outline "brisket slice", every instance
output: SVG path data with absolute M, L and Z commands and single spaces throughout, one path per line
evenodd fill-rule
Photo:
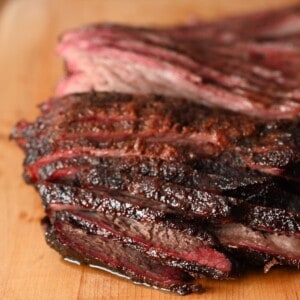
M 159 158 L 148 158 L 136 156 L 118 157 L 105 156 L 99 157 L 91 155 L 80 155 L 75 157 L 58 158 L 42 165 L 26 166 L 24 172 L 24 177 L 28 183 L 34 183 L 41 180 L 50 181 L 58 181 L 62 180 L 71 181 L 80 181 L 78 172 L 84 172 L 88 174 L 95 175 L 90 179 L 90 184 L 95 185 L 102 177 L 103 172 L 114 172 L 115 182 L 110 188 L 117 189 L 121 189 L 123 181 L 136 176 L 143 176 L 152 177 L 186 187 L 198 189 L 217 194 L 222 194 L 254 199 L 259 196 L 260 202 L 263 196 L 265 202 L 269 201 L 269 194 L 273 198 L 283 193 L 280 186 L 281 180 L 267 175 L 263 175 L 255 171 L 231 168 L 231 166 L 213 165 L 208 165 L 204 166 L 183 164 L 177 161 L 166 161 Z
M 20 122 L 13 133 L 15 139 L 26 144 L 33 138 L 38 141 L 44 137 L 51 138 L 57 141 L 76 138 L 79 134 L 83 137 L 98 139 L 102 141 L 109 139 L 115 141 L 150 137 L 152 142 L 167 141 L 171 142 L 180 138 L 187 142 L 210 143 L 223 147 L 227 147 L 229 142 L 234 142 L 254 134 L 257 127 L 263 125 L 259 120 L 225 112 L 221 114 L 219 110 L 209 109 L 199 105 L 191 104 L 186 100 L 174 98 L 168 98 L 160 96 L 132 95 L 113 93 L 90 93 L 69 96 L 62 98 L 53 99 L 42 105 L 42 115 L 32 124 Z M 232 127 L 238 123 L 239 127 Z M 35 146 L 29 143 L 30 147 Z
M 90 187 L 96 190 L 108 189 L 116 192 L 123 191 L 125 195 L 131 195 L 136 197 L 145 203 L 149 201 L 157 203 L 161 203 L 180 214 L 184 213 L 191 218 L 208 219 L 217 222 L 221 221 L 229 217 L 231 210 L 230 205 L 233 200 L 227 197 L 209 191 L 198 189 L 193 189 L 180 185 L 167 182 L 154 177 L 145 176 L 120 173 L 117 170 L 96 168 L 87 168 L 85 171 L 79 168 L 75 168 L 74 172 L 69 168 L 60 170 L 59 173 L 53 174 L 51 178 L 47 178 L 47 181 L 66 184 L 72 186 L 78 186 L 82 188 Z
M 168 161 L 173 161 L 195 167 L 202 172 L 207 171 L 212 174 L 223 172 L 227 167 L 239 170 L 244 174 L 243 178 L 250 177 L 256 172 L 283 178 L 290 180 L 299 182 L 300 165 L 299 158 L 299 154 L 297 149 L 287 145 L 281 146 L 268 147 L 268 145 L 252 149 L 245 146 L 235 148 L 238 152 L 230 152 L 230 150 L 226 150 L 221 154 L 218 153 L 221 151 L 210 144 L 199 145 L 190 141 L 182 142 L 174 136 L 174 140 L 165 142 L 151 142 L 151 138 L 147 139 L 138 139 L 114 142 L 113 140 L 109 141 L 89 141 L 84 138 L 77 140 L 63 140 L 56 142 L 47 138 L 42 141 L 34 141 L 35 146 L 29 149 L 27 153 L 25 162 L 28 178 L 32 177 L 34 181 L 40 169 L 51 163 L 54 163 L 59 160 L 70 159 L 76 159 L 80 156 L 88 156 L 97 158 L 108 157 L 137 157 L 147 159 L 155 159 L 157 158 Z M 36 143 L 40 143 L 37 148 Z
M 185 212 L 185 217 L 216 223 L 240 222 L 249 226 L 254 229 L 269 232 L 291 235 L 296 235 L 300 236 L 300 218 L 299 211 L 292 209 L 295 201 L 299 204 L 299 196 L 293 195 L 294 199 L 286 198 L 292 195 L 275 186 L 273 191 L 262 191 L 254 197 L 250 198 L 235 198 L 223 196 L 213 192 L 194 188 L 190 188 L 180 184 L 176 184 L 154 177 L 125 174 L 119 174 L 117 170 L 107 170 L 103 168 L 90 168 L 87 173 L 78 169 L 70 177 L 65 173 L 60 173 L 60 176 L 52 180 L 59 182 L 83 188 L 88 187 L 92 187 L 96 190 L 105 188 L 116 191 L 123 191 L 143 201 L 151 201 L 164 204 L 169 208 L 176 211 L 181 215 Z M 271 196 L 278 193 L 276 197 Z
M 45 104 L 42 115 L 32 124 L 19 123 L 13 132 L 12 136 L 27 153 L 25 164 L 37 166 L 58 158 L 79 156 L 87 154 L 97 156 L 128 156 L 160 157 L 166 160 L 173 160 L 205 166 L 208 158 L 215 164 L 232 165 L 236 168 L 249 168 L 273 175 L 297 178 L 300 163 L 299 142 L 299 119 L 292 122 L 282 121 L 275 121 L 263 122 L 255 118 L 248 117 L 213 109 L 209 109 L 183 100 L 156 96 L 131 96 L 122 94 L 92 93 L 88 94 L 75 95 L 53 100 Z M 123 119 L 126 109 L 131 120 Z
M 187 205 L 186 211 L 190 211 L 195 214 L 196 219 L 200 214 L 201 220 L 207 220 L 212 223 L 225 223 L 239 220 L 241 222 L 248 225 L 252 228 L 268 232 L 277 232 L 283 234 L 300 236 L 300 212 L 290 212 L 282 208 L 272 207 L 255 204 L 243 199 L 237 198 L 222 197 L 209 193 L 193 189 L 185 189 L 176 185 L 162 182 L 152 178 L 143 180 L 139 178 L 127 187 L 132 195 L 140 196 L 166 203 L 169 207 L 176 206 L 176 201 L 181 198 L 186 199 Z M 211 207 L 211 212 L 206 208 L 210 214 L 205 215 L 202 211 L 202 215 L 197 212 L 198 207 L 204 207 L 206 205 Z M 223 203 L 223 214 L 220 210 L 221 205 L 225 200 L 228 207 L 226 211 L 224 208 L 226 207 Z M 286 201 L 285 208 L 289 208 L 289 200 L 285 199 Z M 278 206 L 282 206 L 283 199 L 282 199 Z M 277 206 L 275 202 L 270 206 Z M 199 206 L 199 202 L 204 204 Z
M 181 185 L 168 182 L 155 177 L 141 176 L 125 177 L 115 173 L 107 172 L 103 169 L 101 173 L 94 169 L 87 174 L 78 172 L 77 183 L 81 186 L 91 185 L 95 188 L 104 186 L 111 189 L 122 190 L 126 190 L 132 195 L 164 203 L 170 208 L 181 209 L 202 220 L 207 220 L 212 223 L 225 222 L 236 220 L 248 225 L 253 228 L 269 232 L 277 232 L 283 234 L 293 234 L 300 235 L 300 211 L 291 209 L 295 202 L 299 204 L 300 200 L 299 196 L 288 193 L 276 186 L 269 185 L 270 189 L 274 188 L 274 190 L 261 190 L 260 194 L 256 194 L 256 198 L 244 198 L 240 195 L 236 198 L 221 196 L 221 191 L 213 192 L 204 188 L 191 188 Z M 277 192 L 276 197 L 272 197 Z M 295 198 L 286 198 L 291 196 Z
M 231 223 L 212 230 L 223 246 L 227 247 L 235 255 L 249 258 L 243 262 L 251 264 L 256 262 L 258 264 L 266 264 L 270 262 L 274 259 L 277 263 L 286 265 L 297 266 L 299 269 L 300 263 L 300 241 L 299 237 L 282 235 L 274 233 L 273 234 L 265 233 L 251 229 L 250 227 L 237 223 Z
M 46 211 L 66 210 L 71 209 L 79 210 L 97 211 L 109 214 L 118 215 L 122 215 L 133 218 L 140 221 L 153 222 L 156 220 L 164 220 L 172 216 L 178 215 L 178 212 L 167 207 L 165 204 L 149 200 L 143 202 L 137 197 L 116 191 L 111 191 L 106 189 L 100 190 L 101 189 L 96 190 L 87 188 L 83 189 L 62 184 L 39 183 L 36 187 L 40 194 Z
M 299 49 L 292 47 L 286 42 L 266 42 L 246 41 L 238 42 L 229 45 L 211 41 L 198 41 L 190 43 L 173 43 L 169 41 L 168 45 L 162 44 L 156 44 L 144 40 L 141 32 L 135 34 L 130 37 L 120 27 L 121 26 L 111 26 L 109 31 L 106 25 L 98 27 L 91 40 L 89 33 L 87 36 L 82 36 L 77 40 L 63 42 L 63 50 L 78 47 L 82 51 L 91 52 L 103 47 L 113 52 L 117 50 L 122 52 L 128 59 L 128 52 L 146 56 L 141 62 L 145 63 L 153 57 L 159 58 L 164 62 L 168 62 L 173 68 L 177 67 L 177 71 L 184 70 L 198 76 L 202 82 L 219 85 L 226 90 L 238 95 L 243 93 L 236 93 L 239 88 L 246 92 L 251 92 L 250 96 L 256 96 L 254 101 L 263 102 L 266 104 L 271 102 L 260 96 L 268 96 L 272 99 L 277 99 L 285 95 L 286 98 L 297 98 L 296 94 L 291 94 L 291 90 L 299 91 L 296 79 L 299 77 L 296 71 L 296 66 L 288 66 L 283 62 L 293 62 L 299 65 Z M 70 73 L 77 74 L 78 69 L 78 65 L 72 63 L 69 69 Z M 276 56 L 277 62 L 271 62 Z M 133 31 L 132 27 L 127 29 Z M 111 60 L 114 57 L 112 52 Z M 154 67 L 151 64 L 149 68 Z M 262 59 L 258 60 L 261 55 Z M 193 79 L 190 75 L 189 78 Z
M 58 48 L 58 53 L 65 59 L 69 75 L 62 81 L 57 90 L 57 95 L 64 95 L 76 92 L 99 91 L 115 91 L 128 93 L 159 94 L 184 97 L 205 105 L 220 107 L 264 118 L 289 118 L 299 115 L 299 76 L 296 70 L 300 59 L 296 51 L 276 52 L 276 57 L 280 57 L 277 65 L 270 63 L 274 57 L 274 52 L 262 50 L 255 54 L 253 49 L 265 48 L 265 44 L 253 41 L 254 47 L 240 42 L 232 43 L 228 45 L 222 43 L 202 41 L 184 43 L 169 39 L 158 31 L 150 35 L 149 31 L 123 26 L 100 25 L 68 33 L 62 39 Z M 257 61 L 257 56 L 263 54 L 265 59 Z M 273 48 L 280 48 L 280 44 L 275 43 Z M 240 51 L 244 56 L 234 54 Z M 286 68 L 286 64 L 295 68 Z M 223 51 L 217 50 L 223 47 Z
M 41 194 L 47 204 L 47 211 L 51 216 L 56 212 L 68 210 L 68 213 L 62 213 L 65 219 L 69 218 L 87 230 L 99 234 L 105 234 L 111 238 L 125 241 L 139 250 L 157 258 L 165 264 L 182 268 L 188 271 L 195 272 L 216 278 L 227 276 L 220 268 L 227 268 L 230 264 L 227 259 L 213 249 L 212 239 L 207 234 L 196 229 L 192 230 L 193 226 L 188 221 L 178 224 L 172 222 L 173 218 L 169 216 L 169 221 L 163 221 L 165 225 L 160 225 L 162 221 L 154 221 L 153 214 L 149 210 L 145 210 L 142 220 L 137 222 L 136 213 L 132 214 L 128 204 L 127 211 L 122 210 L 121 205 L 115 205 L 115 211 L 104 209 L 106 215 L 99 214 L 89 206 L 88 202 L 93 203 L 98 203 L 97 211 L 102 212 L 104 204 L 108 208 L 108 200 L 103 198 L 102 208 L 98 201 L 89 197 L 82 198 L 84 191 L 75 196 L 69 191 L 78 191 L 78 189 L 55 185 L 48 185 L 47 194 L 44 186 L 40 186 Z M 257 231 L 248 226 L 236 223 L 228 223 L 212 230 L 223 246 L 230 248 L 238 248 L 241 254 L 245 250 L 248 254 L 252 251 L 261 257 L 270 258 L 275 258 L 282 264 L 295 265 L 299 264 L 299 232 L 294 235 L 288 236 L 294 232 L 292 227 L 287 235 L 276 234 L 281 228 L 269 231 L 270 233 Z M 286 219 L 274 217 L 276 219 L 258 221 L 260 226 L 279 225 L 275 222 L 284 223 Z M 249 211 L 248 218 L 261 218 Z M 267 218 L 272 216 L 273 211 L 265 209 L 268 213 Z M 56 193 L 59 188 L 63 192 Z M 174 248 L 174 239 L 176 242 L 176 248 Z M 118 215 L 113 218 L 111 214 Z M 210 261 L 207 257 L 214 258 Z M 180 228 L 181 232 L 175 231 Z M 196 257 L 197 262 L 193 261 Z
M 199 224 L 189 221 L 185 222 L 177 217 L 164 215 L 161 211 L 159 217 L 155 216 L 154 208 L 149 205 L 147 209 L 141 210 L 144 215 L 139 215 L 137 209 L 133 215 L 132 210 L 132 204 L 128 196 L 128 202 L 122 204 L 127 207 L 126 212 L 122 207 L 117 197 L 113 197 L 113 192 L 110 199 L 105 193 L 97 193 L 97 199 L 93 198 L 94 194 L 85 190 L 56 185 L 39 185 L 39 190 L 44 201 L 45 201 L 46 209 L 51 220 L 59 215 L 62 220 L 68 220 L 80 227 L 89 234 L 97 234 L 113 240 L 121 242 L 133 248 L 157 259 L 162 263 L 167 265 L 179 267 L 187 271 L 208 276 L 215 278 L 226 278 L 234 272 L 231 260 L 223 253 L 218 250 L 218 244 L 213 237 L 203 230 Z M 93 208 L 87 203 L 94 203 L 98 202 L 97 208 Z M 107 207 L 111 208 L 109 211 Z
M 107 215 L 96 212 L 71 211 L 63 213 L 63 218 L 68 219 L 74 224 L 80 227 L 90 234 L 102 235 L 106 237 L 123 243 L 158 260 L 163 264 L 178 267 L 197 276 L 201 274 L 217 279 L 225 278 L 233 274 L 232 262 L 228 259 L 226 255 L 214 248 L 219 246 L 214 238 L 206 232 L 196 223 L 178 221 L 173 219 L 165 222 L 147 223 L 137 221 L 131 218 Z
M 48 244 L 62 255 L 65 259 L 86 264 L 90 266 L 108 271 L 116 275 L 127 278 L 138 284 L 150 285 L 150 286 L 175 292 L 181 295 L 184 295 L 193 292 L 203 292 L 202 286 L 194 282 L 193 277 L 178 268 L 162 265 L 148 256 L 133 249 L 125 246 L 123 244 L 98 235 L 87 234 L 87 232 L 64 221 L 55 220 L 53 224 L 48 226 L 46 233 L 46 240 Z
M 46 167 L 40 174 L 38 179 L 82 187 L 89 187 L 119 191 L 121 190 L 142 199 L 160 202 L 181 213 L 184 211 L 197 218 L 207 219 L 213 222 L 222 222 L 232 218 L 232 207 L 239 207 L 234 211 L 235 218 L 239 218 L 243 222 L 250 222 L 252 217 L 251 225 L 260 227 L 252 220 L 260 220 L 261 224 L 265 223 L 265 229 L 270 227 L 267 222 L 273 220 L 272 229 L 281 232 L 299 232 L 299 220 L 298 214 L 299 210 L 299 196 L 286 191 L 275 181 L 254 182 L 244 186 L 240 182 L 238 188 L 229 190 L 222 177 L 212 176 L 203 173 L 195 172 L 189 168 L 176 163 L 167 163 L 160 161 L 139 159 L 135 158 L 131 160 L 125 159 L 107 158 L 91 160 L 87 159 L 92 165 L 85 165 L 86 159 L 66 161 L 59 161 Z M 223 196 L 222 194 L 229 194 L 235 198 Z M 246 219 L 247 214 L 252 215 Z
M 84 173 L 77 172 L 76 176 L 75 183 L 82 187 L 91 186 L 96 189 L 104 187 L 115 190 L 124 190 L 137 197 L 152 200 L 166 204 L 170 208 L 182 210 L 191 215 L 202 220 L 208 220 L 211 222 L 227 222 L 230 220 L 237 219 L 250 225 L 254 228 L 269 231 L 285 233 L 295 234 L 300 234 L 300 223 L 299 212 L 287 211 L 293 203 L 289 204 L 291 200 L 299 202 L 299 197 L 295 196 L 295 199 L 287 199 L 283 197 L 290 195 L 278 189 L 282 193 L 276 198 L 260 199 L 264 196 L 269 196 L 273 195 L 264 195 L 263 192 L 254 199 L 246 199 L 222 196 L 204 189 L 190 188 L 178 184 L 174 184 L 154 177 L 142 176 L 125 177 L 125 175 L 119 177 L 117 173 L 106 172 L 105 170 L 97 171 L 97 169 L 93 169 L 88 173 Z M 72 182 L 67 183 L 72 185 Z
M 58 158 L 55 160 L 36 167 L 31 166 L 25 167 L 24 177 L 28 183 L 34 183 L 41 180 L 53 182 L 69 182 L 69 184 L 80 184 L 85 176 L 90 175 L 86 179 L 90 185 L 105 185 L 112 189 L 124 189 L 124 185 L 131 183 L 133 177 L 150 177 L 159 183 L 159 181 L 171 183 L 175 185 L 181 185 L 186 188 L 191 188 L 208 192 L 220 195 L 231 196 L 246 199 L 254 203 L 258 203 L 270 206 L 274 205 L 284 208 L 291 201 L 297 206 L 298 196 L 286 191 L 286 188 L 292 189 L 292 184 L 283 180 L 267 175 L 263 175 L 255 171 L 234 168 L 230 165 L 212 164 L 207 160 L 205 165 L 200 164 L 190 165 L 181 163 L 177 161 L 166 161 L 159 158 L 148 158 L 135 156 L 119 157 L 112 157 L 108 156 L 98 157 L 91 155 L 81 155 L 69 158 Z M 109 178 L 115 179 L 109 181 Z
M 181 176 L 182 182 L 173 183 L 159 178 L 162 174 L 159 176 L 156 172 L 155 177 L 149 176 L 145 172 L 147 170 L 146 165 L 139 164 L 144 170 L 144 174 L 135 168 L 129 169 L 130 164 L 126 167 L 125 172 L 119 172 L 122 164 L 115 168 L 106 169 L 104 161 L 102 167 L 88 168 L 85 170 L 77 167 L 73 173 L 68 167 L 65 171 L 60 169 L 58 174 L 52 176 L 52 181 L 64 183 L 75 186 L 86 187 L 92 187 L 97 190 L 105 188 L 111 190 L 119 191 L 121 190 L 129 193 L 124 195 L 132 195 L 144 201 L 149 201 L 161 203 L 181 214 L 184 212 L 191 217 L 199 218 L 213 222 L 228 222 L 228 220 L 237 220 L 254 228 L 269 232 L 277 232 L 287 234 L 300 234 L 300 222 L 299 211 L 292 209 L 294 202 L 299 203 L 299 197 L 286 192 L 275 185 L 270 184 L 266 190 L 262 190 L 254 196 L 245 199 L 222 196 L 220 190 L 212 191 L 212 185 L 208 187 L 208 177 L 202 181 L 201 189 L 187 187 Z M 43 178 L 50 181 L 51 178 Z

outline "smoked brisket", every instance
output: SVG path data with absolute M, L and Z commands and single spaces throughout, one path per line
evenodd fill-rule
M 255 265 L 263 268 L 266 273 L 275 265 L 300 266 L 300 113 L 300 11 L 299 6 L 275 11 L 252 14 L 208 23 L 202 22 L 169 28 L 148 28 L 109 24 L 96 24 L 66 32 L 61 38 L 56 52 L 66 60 L 66 76 L 57 87 L 56 96 L 40 105 L 40 113 L 34 122 L 19 121 L 11 135 L 25 154 L 23 175 L 26 182 L 34 186 L 41 197 L 46 215 L 43 221 L 47 243 L 67 260 L 109 271 L 138 283 L 184 295 L 193 292 L 202 292 L 203 288 L 196 280 L 205 276 L 215 279 L 226 279 L 236 277 Z

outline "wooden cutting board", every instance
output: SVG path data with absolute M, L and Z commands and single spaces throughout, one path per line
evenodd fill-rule
M 8 140 L 8 136 L 14 123 L 22 118 L 32 120 L 38 114 L 37 105 L 52 94 L 56 83 L 62 75 L 62 61 L 54 55 L 54 48 L 59 34 L 64 30 L 90 22 L 104 21 L 137 24 L 171 24 L 183 22 L 192 17 L 211 19 L 231 14 L 287 5 L 299 2 L 284 0 L 218 1 L 156 0 L 133 1 L 43 0 L 0 1 L 0 93 L 1 97 L 0 124 L 0 293 L 0 299 L 162 299 L 182 299 L 178 296 L 136 285 L 103 272 L 64 262 L 57 253 L 46 246 L 40 224 L 43 213 L 39 197 L 32 187 L 25 185 L 21 178 L 23 155 L 16 145 Z M 251 273 L 236 281 L 222 281 L 203 280 L 207 294 L 186 296 L 184 299 L 270 299 L 300 299 L 300 272 L 294 269 L 274 268 L 269 274 Z

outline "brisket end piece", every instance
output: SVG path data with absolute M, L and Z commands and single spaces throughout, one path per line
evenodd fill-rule
M 106 238 L 88 234 L 85 231 L 63 222 L 56 221 L 51 226 L 49 223 L 46 232 L 46 240 L 50 247 L 59 252 L 64 258 L 86 264 L 90 266 L 102 269 L 107 270 L 117 275 L 130 279 L 135 283 L 147 285 L 161 289 L 171 291 L 183 295 L 193 292 L 204 292 L 200 284 L 195 283 L 193 277 L 187 273 L 175 267 L 163 266 L 148 256 L 138 252 L 119 243 Z

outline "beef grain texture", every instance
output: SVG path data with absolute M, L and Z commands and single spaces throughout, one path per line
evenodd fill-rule
M 77 92 L 100 91 L 114 91 L 128 93 L 152 93 L 183 97 L 205 105 L 224 108 L 265 119 L 288 118 L 299 116 L 300 110 L 299 70 L 300 64 L 299 46 L 300 26 L 300 17 L 299 6 L 284 10 L 225 20 L 214 23 L 166 29 L 138 28 L 123 25 L 103 24 L 87 26 L 67 32 L 63 35 L 57 48 L 57 53 L 65 59 L 68 75 L 58 86 L 56 94 L 60 96 Z
M 87 234 L 87 232 L 65 221 L 56 220 L 51 226 L 48 221 L 46 233 L 46 240 L 48 244 L 62 255 L 66 259 L 83 263 L 93 267 L 112 272 L 113 274 L 130 279 L 135 283 L 147 285 L 165 290 L 171 291 L 183 295 L 193 292 L 202 292 L 203 290 L 200 284 L 195 284 L 192 276 L 185 272 L 175 267 L 163 266 L 148 256 L 133 249 L 107 238 L 99 236 Z

